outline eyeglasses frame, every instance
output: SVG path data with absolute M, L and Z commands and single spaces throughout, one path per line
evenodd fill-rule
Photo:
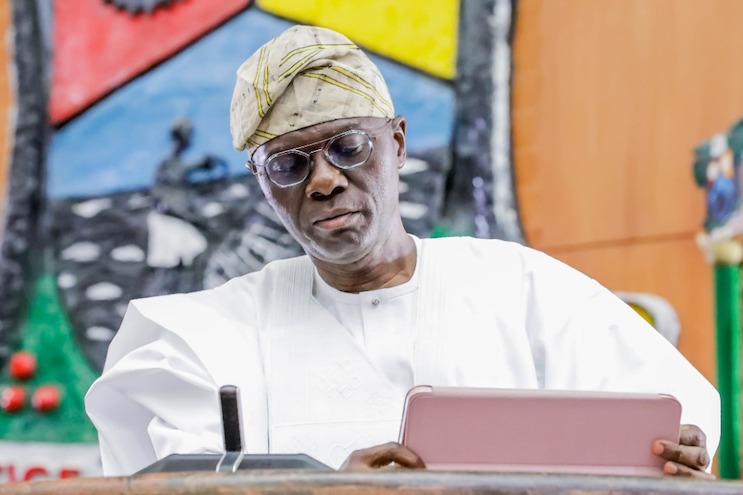
M 279 188 L 284 189 L 294 187 L 306 181 L 312 171 L 312 163 L 311 154 L 322 151 L 325 158 L 331 165 L 340 170 L 350 170 L 363 165 L 367 162 L 374 152 L 374 138 L 394 120 L 388 118 L 384 124 L 374 130 L 350 129 L 327 138 L 293 148 L 274 153 L 267 157 L 263 164 L 258 164 L 253 160 L 253 156 L 258 147 L 251 152 L 245 165 L 249 170 L 254 171 L 253 167 L 263 169 L 270 182 Z M 340 138 L 355 134 L 363 134 L 368 138 L 370 147 L 369 155 L 362 162 L 348 166 L 342 166 L 338 165 L 331 160 L 327 151 L 331 143 Z M 298 154 L 306 159 L 308 164 L 307 173 L 301 180 L 290 184 L 284 185 L 276 183 L 266 171 L 266 163 L 277 157 L 294 153 Z M 308 153 L 301 151 L 301 149 L 318 145 L 325 142 L 325 145 Z

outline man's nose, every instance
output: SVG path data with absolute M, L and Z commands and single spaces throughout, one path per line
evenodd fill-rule
M 318 152 L 314 152 L 310 154 L 311 170 L 306 187 L 306 193 L 308 197 L 329 196 L 338 189 L 343 190 L 348 186 L 347 178 L 343 171 L 332 165 L 326 158 L 320 149 Z

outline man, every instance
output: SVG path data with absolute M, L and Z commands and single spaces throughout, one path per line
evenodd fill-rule
M 217 392 L 220 385 L 233 384 L 241 388 L 247 449 L 251 452 L 304 452 L 334 467 L 424 466 L 417 454 L 396 443 L 404 396 L 413 385 L 660 392 L 674 394 L 683 404 L 683 426 L 680 444 L 660 440 L 651 449 L 668 460 L 666 474 L 704 476 L 719 437 L 719 397 L 710 384 L 672 347 L 627 306 L 594 281 L 541 253 L 512 243 L 464 238 L 420 240 L 405 233 L 398 210 L 398 171 L 406 162 L 405 118 L 395 116 L 388 90 L 376 67 L 347 38 L 326 29 L 302 26 L 291 28 L 261 48 L 240 67 L 230 111 L 234 148 L 248 151 L 249 165 L 274 211 L 308 255 L 274 263 L 213 290 L 133 301 L 109 352 L 104 372 L 86 397 L 87 411 L 99 430 L 105 473 L 129 474 L 171 453 L 216 452 L 223 450 Z

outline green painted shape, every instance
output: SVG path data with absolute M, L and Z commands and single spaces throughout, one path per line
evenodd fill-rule
M 718 461 L 720 478 L 729 479 L 740 479 L 741 475 L 741 331 L 741 292 L 740 269 L 738 265 L 716 265 L 714 269 L 716 326 L 717 368 L 717 382 L 721 400 L 722 413 L 721 417 L 722 427 Z
M 38 370 L 35 376 L 22 383 L 10 377 L 7 366 L 0 376 L 0 383 L 3 387 L 9 385 L 22 385 L 27 389 L 27 406 L 17 413 L 0 412 L 0 437 L 4 440 L 67 443 L 93 443 L 97 441 L 96 430 L 85 414 L 83 399 L 88 388 L 98 375 L 87 362 L 74 338 L 71 325 L 67 319 L 60 302 L 53 275 L 45 274 L 37 279 L 25 319 L 21 324 L 21 343 L 19 350 L 31 351 L 37 358 Z M 34 389 L 42 384 L 54 384 L 59 386 L 62 396 L 60 408 L 47 413 L 36 412 L 30 405 L 30 399 Z
M 443 224 L 439 223 L 434 226 L 430 234 L 431 238 L 451 237 L 462 236 L 469 236 L 473 234 L 470 232 L 465 232 L 458 230 L 449 228 L 449 227 Z

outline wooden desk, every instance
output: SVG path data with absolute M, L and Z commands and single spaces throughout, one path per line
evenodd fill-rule
M 232 474 L 201 472 L 163 473 L 129 477 L 109 478 L 84 478 L 55 481 L 37 481 L 0 485 L 0 495 L 12 494 L 61 495 L 73 494 L 90 495 L 216 495 L 300 493 L 304 495 L 337 493 L 372 494 L 399 494 L 401 489 L 406 493 L 439 494 L 465 493 L 472 494 L 524 495 L 578 495 L 609 494 L 614 495 L 657 494 L 743 495 L 743 483 L 726 481 L 702 481 L 668 478 L 655 478 L 530 474 L 455 473 L 422 471 L 386 471 L 353 473 L 293 471 L 248 471 Z

